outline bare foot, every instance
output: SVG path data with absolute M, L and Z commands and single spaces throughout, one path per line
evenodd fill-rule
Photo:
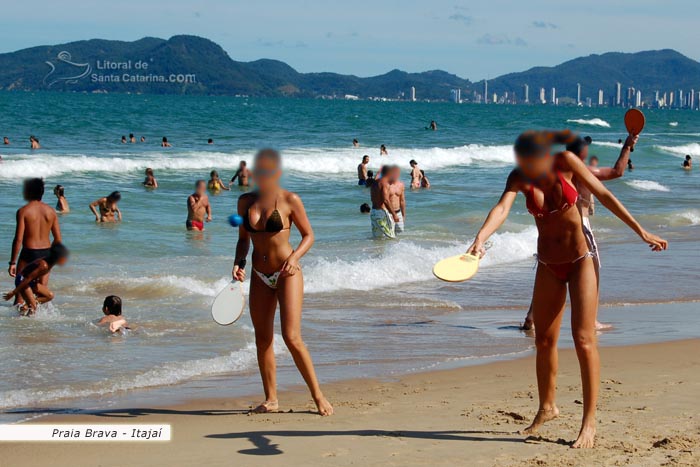
M 579 435 L 575 442 L 572 444 L 571 448 L 578 449 L 588 449 L 593 448 L 595 444 L 595 440 L 596 430 L 595 426 L 591 424 L 584 424 L 581 428 Z
M 269 400 L 262 403 L 250 412 L 252 413 L 259 414 L 271 413 L 279 411 L 279 406 L 278 401 L 269 401 Z
M 537 433 L 540 427 L 545 423 L 558 417 L 559 413 L 559 409 L 555 406 L 549 409 L 539 409 L 531 425 L 523 430 L 521 430 L 521 434 L 525 434 L 529 435 Z
M 319 415 L 324 416 L 329 416 L 334 413 L 334 409 L 332 406 L 324 396 L 320 396 L 322 397 L 316 400 L 315 401 L 318 409 Z

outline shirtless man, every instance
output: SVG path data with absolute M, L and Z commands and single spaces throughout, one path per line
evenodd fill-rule
M 187 202 L 188 214 L 186 222 L 186 229 L 192 231 L 204 231 L 204 221 L 209 222 L 212 220 L 211 207 L 208 197 L 206 193 L 207 186 L 205 180 L 198 180 L 195 184 L 195 192 L 189 196 Z
M 368 166 L 370 159 L 368 155 L 364 155 L 361 163 L 357 166 L 358 182 L 358 186 L 366 186 L 367 182 L 368 174 Z
M 238 187 L 250 187 L 250 181 L 251 173 L 247 166 L 247 161 L 240 161 L 239 167 L 237 171 L 231 179 L 229 184 L 229 188 L 238 178 Z
M 405 194 L 405 184 L 400 180 L 401 174 L 401 169 L 395 165 L 390 167 L 389 172 L 390 198 L 390 202 L 392 210 L 397 217 L 395 229 L 396 233 L 401 233 L 406 229 L 404 224 L 406 211 Z
M 398 215 L 394 212 L 391 205 L 390 169 L 389 165 L 382 168 L 381 179 L 373 183 L 370 190 L 372 206 L 370 214 L 372 233 L 375 238 L 396 238 L 395 226 L 399 219 Z
M 638 141 L 638 136 L 630 134 L 623 145 L 619 156 L 613 167 L 598 167 L 598 157 L 593 156 L 587 164 L 588 170 L 601 181 L 607 181 L 622 177 L 628 165 L 631 152 Z M 590 216 L 594 214 L 594 198 L 589 189 L 581 183 L 575 183 L 579 194 L 577 204 L 582 217 L 583 229 L 591 250 L 595 257 L 596 276 L 599 281 L 600 257 L 596 241 L 590 223 Z M 588 162 L 588 149 L 593 140 L 589 137 L 579 138 L 565 148 L 575 154 L 584 162 Z M 534 326 L 531 307 L 522 326 L 522 330 L 533 330 Z M 596 329 L 601 330 L 611 326 L 600 323 L 596 318 Z
M 412 169 L 411 172 L 411 189 L 418 189 L 422 187 L 422 183 L 424 175 L 420 169 L 419 170 L 418 164 L 415 160 L 411 160 L 410 165 Z
M 24 198 L 28 203 L 18 210 L 16 216 L 16 228 L 11 253 L 8 272 L 11 277 L 15 278 L 15 285 L 19 285 L 23 279 L 16 272 L 22 271 L 26 265 L 49 255 L 51 245 L 61 243 L 61 235 L 59 223 L 55 210 L 41 201 L 44 193 L 44 181 L 39 178 L 25 180 L 23 190 Z M 48 284 L 49 274 L 47 274 L 39 281 L 43 286 Z M 17 299 L 16 303 L 21 303 L 21 299 Z
M 90 204 L 90 209 L 95 216 L 98 223 L 107 223 L 122 222 L 122 214 L 118 206 L 118 202 L 121 200 L 121 196 L 120 192 L 116 191 L 108 195 L 97 200 Z

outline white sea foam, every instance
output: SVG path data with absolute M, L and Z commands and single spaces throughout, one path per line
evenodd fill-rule
M 256 353 L 254 343 L 251 342 L 241 349 L 232 352 L 228 355 L 204 359 L 167 363 L 139 374 L 127 376 L 120 376 L 117 372 L 114 377 L 87 387 L 77 387 L 67 386 L 58 388 L 36 389 L 19 389 L 0 393 L 0 408 L 30 406 L 66 398 L 86 398 L 125 391 L 159 386 L 172 385 L 195 378 L 212 375 L 243 371 L 253 368 L 256 364 Z M 281 337 L 275 335 L 275 354 L 285 353 Z
M 610 124 L 606 121 L 599 118 L 594 118 L 590 119 L 568 119 L 567 122 L 570 123 L 575 123 L 580 125 L 595 126 L 607 128 L 610 128 Z
M 676 215 L 679 218 L 693 226 L 697 226 L 700 225 L 700 211 L 696 210 L 691 210 L 689 211 L 683 212 Z
M 45 153 L 7 157 L 0 166 L 0 179 L 20 179 L 30 176 L 49 178 L 61 175 L 94 172 L 118 174 L 141 172 L 149 167 L 157 171 L 187 171 L 216 169 L 234 171 L 242 160 L 251 160 L 253 153 L 240 151 L 231 154 L 212 152 L 194 152 L 172 153 L 165 156 L 158 153 L 136 154 L 107 154 L 99 156 L 77 155 L 54 155 Z M 492 146 L 474 144 L 453 148 L 390 148 L 390 157 L 381 157 L 366 149 L 351 149 L 300 148 L 285 150 L 283 159 L 285 168 L 294 172 L 325 174 L 339 174 L 354 173 L 363 154 L 369 154 L 372 159 L 370 166 L 375 169 L 384 163 L 406 163 L 411 159 L 417 159 L 423 169 L 436 170 L 457 166 L 481 165 L 498 166 L 511 164 L 513 159 L 512 147 L 508 145 L 496 145 Z
M 305 265 L 305 288 L 310 293 L 331 292 L 341 290 L 357 290 L 366 291 L 389 286 L 395 287 L 400 284 L 427 280 L 432 278 L 432 265 L 440 259 L 462 253 L 467 245 L 458 242 L 453 245 L 427 248 L 410 241 L 401 241 L 388 245 L 384 253 L 375 258 L 363 258 L 352 261 L 341 259 L 326 259 L 316 260 Z M 519 233 L 506 232 L 492 236 L 492 247 L 482 262 L 482 267 L 518 262 L 531 257 L 536 250 L 537 231 L 533 226 Z
M 185 277 L 173 275 L 145 277 L 120 277 L 98 278 L 80 283 L 74 288 L 78 292 L 92 292 L 96 290 L 106 290 L 115 289 L 127 291 L 132 295 L 138 295 L 140 291 L 151 294 L 157 289 L 161 294 L 170 296 L 195 295 L 214 297 L 223 289 L 231 278 L 222 278 L 212 282 L 207 282 L 190 277 Z
M 679 123 L 677 122 L 669 122 L 669 126 L 673 127 L 677 127 Z
M 655 148 L 674 155 L 684 157 L 685 155 L 700 156 L 700 143 L 690 143 L 685 145 L 673 146 L 664 146 L 660 145 L 654 146 Z
M 643 191 L 649 191 L 670 192 L 670 188 L 669 188 L 654 181 L 646 180 L 628 180 L 624 182 L 629 186 L 635 189 Z
M 618 148 L 618 149 L 622 147 L 622 144 L 615 142 L 598 141 L 594 141 L 592 144 L 599 146 L 609 147 Z

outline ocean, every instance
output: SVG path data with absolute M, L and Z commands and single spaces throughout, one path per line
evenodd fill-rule
M 219 327 L 210 319 L 209 306 L 230 275 L 237 233 L 225 220 L 235 210 L 238 188 L 212 197 L 214 219 L 202 235 L 185 231 L 186 201 L 196 179 L 207 179 L 212 168 L 229 180 L 241 160 L 251 161 L 256 149 L 270 146 L 284 152 L 284 186 L 302 196 L 316 235 L 316 244 L 303 261 L 306 289 L 303 332 L 322 382 L 357 377 L 392 378 L 410 372 L 510 358 L 533 352 L 533 340 L 516 329 L 528 306 L 532 287 L 536 231 L 521 196 L 506 224 L 496 236 L 478 275 L 466 284 L 445 284 L 434 279 L 430 269 L 438 259 L 464 251 L 502 189 L 513 162 L 511 145 L 519 132 L 531 128 L 570 128 L 594 138 L 591 150 L 605 166 L 613 164 L 619 152 L 618 138 L 624 138 L 623 109 L 540 106 L 459 105 L 446 103 L 257 99 L 249 98 L 0 92 L 0 136 L 8 136 L 13 144 L 0 148 L 0 199 L 2 259 L 9 260 L 15 210 L 22 205 L 21 182 L 24 177 L 44 177 L 47 185 L 46 203 L 54 204 L 53 185 L 64 185 L 72 212 L 59 216 L 65 244 L 74 252 L 69 264 L 51 275 L 56 298 L 33 319 L 18 318 L 12 306 L 0 305 L 0 420 L 16 420 L 47 411 L 177 402 L 195 397 L 228 397 L 262 393 L 256 367 L 253 333 L 248 314 L 235 326 Z M 601 346 L 697 337 L 700 264 L 700 167 L 688 173 L 679 168 L 686 153 L 700 160 L 700 113 L 690 111 L 648 110 L 646 128 L 632 157 L 635 169 L 607 185 L 647 229 L 670 240 L 669 251 L 653 255 L 637 237 L 599 204 L 592 222 L 602 251 L 601 320 L 614 327 L 600 336 Z M 382 163 L 399 163 L 408 182 L 409 160 L 416 159 L 431 180 L 432 189 L 407 193 L 407 230 L 398 241 L 373 241 L 368 219 L 358 208 L 370 198 L 367 190 L 356 185 L 356 166 L 366 153 L 375 172 Z M 102 299 L 111 293 L 123 297 L 125 316 L 137 327 L 125 336 L 111 336 L 91 323 L 101 316 Z M 87 204 L 115 190 L 122 192 L 123 223 L 97 226 Z M 278 334 L 279 382 L 284 387 L 303 384 Z M 147 166 L 153 168 L 161 188 L 149 192 L 141 186 Z M 146 143 L 120 144 L 122 134 L 147 137 Z M 43 149 L 28 151 L 28 135 L 38 136 Z M 3 273 L 0 286 L 9 291 L 13 282 Z M 160 137 L 167 136 L 173 148 L 160 149 Z M 379 158 L 379 145 L 386 144 L 390 156 Z M 432 119 L 438 121 L 438 132 L 424 129 Z M 353 137 L 362 147 L 352 148 Z

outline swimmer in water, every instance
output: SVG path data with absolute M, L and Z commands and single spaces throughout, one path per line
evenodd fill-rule
M 684 160 L 682 164 L 682 168 L 687 171 L 690 171 L 692 168 L 692 159 L 690 155 L 686 155 Z
M 101 223 L 107 223 L 122 222 L 122 214 L 118 206 L 118 202 L 121 200 L 121 196 L 120 192 L 116 191 L 105 197 L 99 199 L 90 204 L 90 209 L 96 217 L 96 222 Z
M 31 316 L 35 315 L 38 304 L 42 304 L 51 301 L 54 297 L 53 293 L 42 279 L 48 276 L 54 266 L 58 265 L 62 266 L 68 261 L 69 251 L 62 243 L 54 243 L 50 248 L 46 257 L 38 259 L 26 265 L 19 274 L 20 280 L 19 284 L 10 292 L 4 294 L 4 300 L 10 300 L 17 296 L 21 296 L 24 301 L 24 305 L 20 309 L 21 316 Z
M 370 161 L 370 157 L 368 155 L 364 155 L 361 162 L 357 167 L 358 183 L 359 186 L 366 186 L 368 175 L 368 165 Z
M 136 139 L 133 133 L 130 133 L 129 136 L 129 142 L 132 143 L 136 143 Z
M 145 179 L 143 183 L 145 187 L 154 189 L 158 188 L 158 184 L 157 180 L 154 175 L 154 172 L 152 168 L 147 168 L 145 171 Z
M 247 162 L 244 160 L 239 163 L 239 168 L 231 179 L 229 184 L 229 188 L 238 179 L 238 187 L 250 187 L 251 172 L 247 167 Z
M 429 125 L 430 130 L 435 131 L 437 131 L 437 124 L 434 120 L 430 122 L 430 127 Z
M 208 145 L 213 145 L 214 143 L 213 139 L 209 138 L 207 142 Z
M 70 210 L 69 205 L 65 196 L 65 188 L 61 185 L 56 185 L 53 192 L 57 199 L 56 211 L 60 213 L 68 213 Z
M 104 316 L 96 322 L 96 326 L 101 326 L 108 327 L 109 331 L 112 333 L 122 332 L 130 329 L 129 325 L 126 319 L 122 314 L 122 302 L 121 298 L 115 295 L 110 295 L 105 298 L 102 309 Z
M 37 149 L 41 149 L 41 146 L 38 139 L 34 136 L 33 135 L 29 137 L 30 143 L 30 149 L 36 150 Z
M 168 141 L 167 137 L 163 136 L 165 137 L 162 138 L 161 147 L 172 147 L 172 146 Z
M 214 194 L 216 194 L 222 190 L 228 191 L 231 189 L 226 186 L 220 178 L 218 173 L 215 169 L 210 172 L 210 179 L 207 184 L 207 189 Z
M 380 147 L 380 156 L 388 156 L 388 152 L 386 147 L 383 143 Z
M 186 222 L 186 228 L 190 231 L 204 231 L 204 222 L 210 222 L 212 219 L 212 212 L 210 203 L 206 191 L 206 182 L 203 180 L 198 180 L 195 184 L 195 192 L 191 195 L 188 198 L 187 204 L 188 214 Z
M 411 189 L 418 189 L 422 187 L 422 183 L 424 175 L 422 171 L 418 168 L 418 164 L 415 160 L 411 160 L 409 163 L 411 167 L 411 183 L 410 185 Z
M 471 246 L 466 249 L 468 253 L 482 257 L 486 252 L 484 245 L 505 221 L 519 193 L 525 196 L 527 209 L 533 217 L 538 231 L 537 252 L 537 268 L 532 300 L 533 315 L 536 327 L 536 370 L 539 399 L 539 406 L 533 421 L 522 433 L 529 435 L 536 434 L 543 424 L 560 415 L 555 402 L 558 353 L 557 344 L 568 294 L 571 305 L 571 325 L 576 353 L 579 361 L 583 391 L 583 416 L 578 436 L 571 448 L 591 448 L 595 445 L 596 425 L 596 410 L 600 378 L 600 361 L 597 347 L 595 323 L 598 307 L 598 281 L 596 276 L 595 255 L 585 235 L 580 212 L 576 205 L 579 195 L 576 185 L 585 186 L 602 204 L 627 225 L 654 251 L 666 250 L 668 242 L 646 231 L 575 153 L 567 151 L 552 154 L 552 144 L 572 144 L 576 137 L 570 131 L 554 132 L 529 131 L 520 135 L 515 142 L 516 167 L 511 171 L 499 201 L 489 213 Z
M 352 143 L 355 148 L 359 147 L 360 145 L 358 140 L 357 139 L 353 139 Z
M 4 137 L 3 140 L 3 144 L 6 145 L 10 145 L 10 141 L 8 137 Z
M 430 182 L 428 178 L 425 174 L 425 170 L 421 170 L 422 177 L 421 182 L 421 188 L 429 189 L 431 186 Z
M 255 156 L 253 174 L 258 191 L 241 195 L 238 201 L 238 214 L 245 220 L 239 227 L 238 237 L 232 274 L 233 279 L 242 282 L 246 277 L 245 266 L 251 242 L 253 246 L 249 300 L 251 317 L 254 328 L 258 363 L 263 382 L 265 400 L 252 411 L 258 413 L 275 412 L 279 410 L 276 380 L 276 367 L 274 345 L 276 307 L 279 303 L 282 336 L 296 366 L 307 385 L 320 416 L 333 415 L 333 408 L 322 392 L 318 382 L 311 357 L 302 337 L 301 327 L 304 292 L 304 279 L 300 261 L 313 245 L 314 234 L 301 199 L 297 194 L 285 190 L 280 184 L 282 172 L 280 154 L 273 149 L 263 149 Z M 301 240 L 295 247 L 290 244 L 291 227 L 298 229 Z
M 127 139 L 126 136 L 123 135 L 121 138 L 121 144 L 125 144 L 127 143 Z
M 146 143 L 146 139 L 143 135 L 140 139 L 140 142 L 144 143 L 145 141 Z

